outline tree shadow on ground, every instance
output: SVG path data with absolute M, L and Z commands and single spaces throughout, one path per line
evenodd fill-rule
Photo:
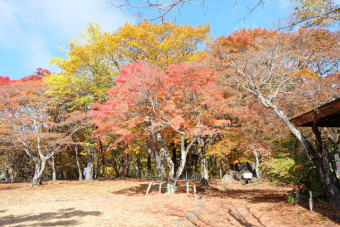
M 176 208 L 175 209 L 167 210 L 165 212 L 169 217 L 174 217 L 179 218 L 174 222 L 174 226 L 191 226 L 187 224 L 190 223 L 195 226 L 204 226 L 211 227 L 215 226 L 207 222 L 201 218 L 199 213 L 188 213 L 188 211 Z M 160 212 L 164 212 L 165 211 L 145 211 L 151 214 L 156 216 L 160 214 Z
M 152 178 L 139 178 L 125 177 L 127 178 L 123 177 L 113 177 L 115 178 L 109 177 L 99 177 L 101 178 L 96 178 L 95 181 L 120 181 L 122 180 L 130 182 L 137 182 L 135 181 L 140 182 L 153 181 L 156 179 Z
M 326 203 L 313 199 L 313 212 L 316 212 L 333 221 L 338 224 L 340 224 L 340 220 L 339 219 L 335 219 L 335 214 L 336 214 L 340 215 L 340 213 L 335 204 L 332 204 Z M 309 204 L 308 200 L 297 204 L 300 206 L 304 208 L 309 211 Z
M 250 203 L 277 203 L 285 201 L 285 194 L 282 193 L 275 190 L 261 189 L 249 189 L 251 190 L 243 189 L 227 189 L 223 191 L 221 191 L 218 189 L 214 187 L 198 187 L 198 193 L 202 194 L 206 196 L 210 196 L 222 198 L 227 198 L 225 197 L 232 198 L 246 200 Z
M 19 188 L 17 186 L 13 186 L 8 184 L 9 185 L 2 185 L 2 187 L 0 187 L 0 191 L 2 191 L 15 190 Z
M 99 216 L 103 213 L 96 211 L 88 211 L 76 210 L 73 208 L 69 208 L 67 209 L 61 209 L 56 212 L 48 212 L 42 213 L 35 215 L 20 215 L 16 216 L 14 215 L 0 216 L 0 226 L 5 225 L 14 225 L 16 224 L 28 226 L 57 226 L 70 225 L 81 224 L 76 220 L 70 219 L 75 217 L 94 216 Z M 27 222 L 32 222 L 28 224 L 24 224 Z
M 286 199 L 285 196 L 290 192 L 276 189 L 267 189 L 247 188 L 246 184 L 244 188 L 236 189 L 229 188 L 221 189 L 211 186 L 202 186 L 199 181 L 189 180 L 181 180 L 178 182 L 177 193 L 178 194 L 186 193 L 186 181 L 188 181 L 190 185 L 190 195 L 194 194 L 192 186 L 196 184 L 197 194 L 200 198 L 202 196 L 209 199 L 208 197 L 244 200 L 251 204 L 264 203 L 271 203 L 273 204 L 286 203 Z M 158 193 L 159 182 L 154 181 L 154 179 L 139 179 L 138 182 L 143 182 L 139 186 L 131 187 L 113 192 L 113 194 L 124 194 L 130 196 L 134 196 L 138 195 L 143 196 L 145 195 L 150 181 L 154 183 L 149 192 L 149 196 L 157 195 Z M 338 212 L 335 205 L 325 204 L 315 200 L 314 203 L 314 212 L 321 214 L 325 218 L 339 225 L 339 220 L 335 220 L 334 214 Z M 251 223 L 247 223 L 246 219 L 236 213 L 229 211 L 230 221 L 235 220 L 241 225 L 246 226 L 254 225 Z M 162 187 L 162 194 L 166 193 L 166 182 L 163 182 Z M 308 202 L 298 204 L 308 210 Z M 258 220 L 258 225 L 263 226 L 259 218 L 252 214 L 254 219 Z M 202 225 L 206 225 L 206 223 L 201 223 Z
M 148 187 L 150 182 L 152 182 L 152 185 L 150 189 L 149 194 L 158 194 L 159 192 L 159 186 L 162 182 L 161 194 L 167 193 L 167 183 L 163 181 L 155 181 L 155 179 L 148 179 L 142 178 L 144 179 L 137 179 L 138 182 L 146 182 L 144 183 L 143 183 L 138 186 L 131 187 L 124 189 L 112 192 L 114 194 L 124 194 L 129 196 L 144 195 L 146 194 Z M 179 181 L 177 187 L 177 192 L 175 193 L 186 193 L 185 181 Z M 131 181 L 136 181 L 135 179 L 131 179 Z M 190 188 L 192 191 L 192 184 Z
M 154 215 L 158 215 L 162 212 L 170 217 L 175 217 L 179 219 L 173 223 L 176 226 L 192 226 L 188 224 L 190 223 L 194 226 L 206 226 L 208 227 L 219 226 L 223 224 L 214 222 L 211 218 L 203 218 L 204 212 L 204 205 L 202 209 L 197 209 L 194 211 L 183 210 L 177 208 L 169 210 L 155 211 L 144 211 L 150 213 Z M 232 226 L 236 224 L 242 226 L 258 226 L 263 227 L 267 226 L 261 221 L 262 216 L 258 216 L 248 208 L 236 209 L 228 209 L 230 208 L 225 209 L 225 214 L 222 216 L 229 222 L 222 223 L 227 226 Z M 202 200 L 196 200 L 199 202 L 202 202 Z M 203 204 L 199 203 L 197 204 Z
M 145 183 L 146 184 L 141 184 L 138 186 L 131 187 L 115 191 L 111 192 L 112 194 L 116 194 L 120 195 L 123 194 L 128 196 L 145 195 L 149 184 Z M 152 187 L 149 192 L 150 194 L 153 190 L 154 192 L 154 187 Z
M 209 186 L 207 187 L 201 187 L 198 189 L 199 193 L 206 196 L 210 196 L 224 198 L 228 197 L 229 198 L 241 199 L 246 200 L 250 203 L 256 204 L 257 203 L 278 203 L 282 202 L 286 203 L 286 199 L 285 197 L 288 192 L 286 193 L 275 190 L 265 189 L 228 189 L 221 191 L 217 188 Z M 314 207 L 313 212 L 319 213 L 324 217 L 340 225 L 340 221 L 335 219 L 334 214 L 339 213 L 337 209 L 335 204 L 322 203 L 322 202 L 315 200 L 313 201 Z M 298 205 L 308 210 L 309 210 L 308 200 Z
M 243 212 L 245 212 L 246 213 L 246 217 L 245 215 L 241 215 L 240 212 L 234 210 L 228 209 L 226 211 L 229 215 L 227 218 L 230 223 L 234 222 L 236 221 L 239 225 L 244 226 L 260 226 L 265 227 L 264 223 L 262 223 L 261 218 L 262 217 L 258 217 L 248 208 L 244 208 L 247 210 Z M 249 222 L 250 216 L 255 219 L 257 223 Z

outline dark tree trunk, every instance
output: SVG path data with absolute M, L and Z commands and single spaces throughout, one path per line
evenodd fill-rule
M 148 150 L 147 162 L 147 166 L 148 174 L 150 174 L 152 170 L 151 161 L 151 149 Z
M 142 176 L 142 171 L 143 171 L 140 158 L 139 154 L 135 153 L 136 161 L 136 170 L 137 176 L 141 178 Z
M 190 175 L 192 175 L 192 151 L 189 151 L 188 155 L 187 170 Z
M 177 153 L 175 145 L 173 143 L 174 148 L 173 146 L 172 152 L 173 156 L 172 155 L 172 160 L 174 164 L 174 173 L 176 177 L 177 163 L 177 157 L 176 153 Z
M 123 170 L 123 177 L 128 177 L 128 160 L 127 145 L 125 141 L 124 150 L 124 155 Z
M 194 170 L 196 174 L 198 171 L 198 158 L 199 160 L 198 155 L 193 156 L 195 157 L 194 160 Z
M 99 139 L 100 146 L 101 156 L 101 158 L 102 172 L 101 176 L 104 177 L 106 176 L 106 170 L 105 161 L 105 157 L 103 148 L 103 144 L 101 140 Z
M 337 202 L 338 205 L 340 205 L 340 199 L 339 190 L 336 185 L 336 179 L 332 173 L 330 169 L 329 160 L 328 162 L 327 154 L 324 148 L 322 141 L 321 134 L 317 126 L 315 121 L 312 128 L 314 134 L 316 138 L 316 143 L 317 145 L 316 150 L 316 154 L 314 151 L 313 155 L 315 160 L 319 160 L 316 162 L 318 163 L 317 167 L 320 177 L 325 189 L 326 195 L 329 201 L 333 201 Z

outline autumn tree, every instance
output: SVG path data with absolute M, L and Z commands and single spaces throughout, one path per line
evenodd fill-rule
M 21 152 L 13 146 L 11 144 L 4 142 L 6 141 L 1 141 L 0 146 L 0 153 L 1 167 L 2 165 L 1 171 L 6 171 L 9 173 L 11 182 L 14 182 L 16 176 L 21 162 L 20 159 L 22 159 L 20 154 Z M 8 77 L 6 77 L 0 76 L 0 87 L 7 86 L 10 84 L 16 82 Z M 0 131 L 4 131 L 7 130 L 7 126 L 6 122 L 1 121 L 0 124 Z M 4 111 L 1 107 L 0 111 Z
M 51 88 L 54 95 L 58 95 L 67 99 L 69 104 L 75 109 L 80 109 L 87 113 L 94 103 L 102 103 L 107 99 L 106 91 L 114 85 L 114 79 L 119 73 L 120 68 L 127 63 L 135 61 L 146 61 L 164 68 L 168 65 L 185 61 L 195 60 L 204 55 L 199 49 L 199 45 L 203 44 L 209 40 L 209 26 L 203 26 L 195 27 L 187 25 L 183 26 L 167 23 L 157 25 L 145 22 L 135 25 L 127 24 L 116 31 L 112 33 L 102 33 L 98 25 L 91 24 L 87 30 L 83 35 L 87 42 L 85 43 L 71 43 L 68 55 L 70 59 L 66 60 L 60 59 L 54 59 L 53 62 L 57 64 L 62 72 L 58 74 L 51 75 L 45 79 Z M 92 136 L 92 131 L 94 126 L 88 123 L 86 128 L 88 151 L 87 181 L 92 179 L 93 166 L 95 153 L 94 140 Z
M 213 47 L 215 52 L 213 53 L 215 64 L 223 77 L 223 83 L 226 88 L 237 88 L 232 91 L 241 91 L 238 103 L 249 104 L 252 98 L 262 103 L 264 107 L 271 109 L 297 139 L 301 144 L 314 163 L 324 185 L 326 194 L 330 201 L 339 201 L 339 190 L 336 185 L 334 176 L 330 170 L 325 151 L 318 146 L 314 148 L 312 144 L 289 120 L 296 112 L 309 107 L 306 102 L 307 98 L 319 98 L 316 102 L 327 101 L 339 95 L 339 84 L 326 75 L 338 75 L 339 61 L 339 46 L 338 41 L 340 34 L 323 30 L 309 30 L 301 29 L 294 33 L 287 33 L 258 29 L 244 30 L 235 32 L 227 37 L 219 37 Z M 307 90 L 298 88 L 302 84 L 314 84 L 311 88 Z M 314 92 L 319 92 L 317 97 Z
M 115 54 L 121 57 L 123 61 L 116 61 L 121 65 L 130 62 L 146 61 L 147 62 L 158 66 L 164 68 L 171 64 L 177 64 L 182 62 L 193 61 L 199 59 L 206 54 L 199 49 L 200 44 L 204 46 L 212 38 L 209 34 L 210 27 L 207 25 L 201 25 L 197 27 L 187 25 L 178 25 L 168 22 L 160 24 L 153 24 L 146 21 L 135 25 L 127 23 L 112 34 L 105 33 L 103 37 L 105 45 L 109 48 L 108 51 L 113 55 Z
M 306 27 L 323 27 L 338 26 L 340 21 L 340 11 L 339 4 L 334 0 L 290 0 L 293 2 L 297 3 L 292 17 L 289 22 L 292 26 L 298 25 L 302 25 Z
M 117 76 L 118 69 L 108 62 L 105 54 L 104 53 L 104 45 L 98 44 L 100 41 L 101 32 L 99 26 L 94 24 L 90 24 L 89 28 L 82 34 L 87 43 L 82 43 L 78 42 L 69 44 L 71 49 L 68 52 L 69 59 L 65 60 L 59 58 L 53 59 L 53 63 L 57 64 L 61 70 L 61 74 L 53 74 L 45 78 L 44 79 L 51 89 L 49 92 L 64 102 L 64 104 L 67 108 L 75 110 L 82 111 L 86 114 L 91 107 L 93 103 L 105 101 L 105 93 L 109 88 L 113 86 L 115 76 Z M 95 157 L 94 139 L 92 136 L 92 131 L 94 127 L 85 116 L 83 120 L 85 125 L 84 136 L 85 141 L 76 140 L 79 142 L 84 142 L 87 150 L 87 160 L 88 158 L 86 180 L 92 180 Z
M 33 78 L 35 79 L 14 82 L 7 86 L 1 86 L 1 93 L 0 103 L 1 113 L 1 143 L 5 143 L 15 147 L 15 149 L 21 149 L 26 153 L 35 164 L 35 170 L 31 185 L 37 185 L 41 183 L 41 178 L 48 160 L 55 154 L 61 151 L 63 146 L 72 134 L 78 130 L 80 126 L 72 119 L 61 113 L 57 116 L 51 114 L 59 111 L 53 111 L 55 99 L 46 93 L 47 88 L 42 79 Z M 53 119 L 56 117 L 60 119 L 57 122 Z
M 131 130 L 140 124 L 144 124 L 148 133 L 158 145 L 167 162 L 169 169 L 168 181 L 174 191 L 178 180 L 181 175 L 185 165 L 188 151 L 201 135 L 212 134 L 218 131 L 212 127 L 216 121 L 224 122 L 224 119 L 217 119 L 214 114 L 223 112 L 221 101 L 223 97 L 223 93 L 216 83 L 217 75 L 214 70 L 200 66 L 194 63 L 175 65 L 169 66 L 166 71 L 160 68 L 150 66 L 142 63 L 133 63 L 121 69 L 121 74 L 116 80 L 116 86 L 108 91 L 109 99 L 105 105 L 95 105 L 93 113 L 95 117 L 94 122 L 99 126 L 98 133 L 111 130 L 121 135 L 117 141 L 128 140 L 138 137 L 141 133 Z M 174 132 L 180 136 L 180 145 L 181 159 L 175 175 L 173 162 L 167 144 L 168 131 Z

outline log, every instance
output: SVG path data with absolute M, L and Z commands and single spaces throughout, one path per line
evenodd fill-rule
M 150 182 L 146 193 L 145 198 L 147 196 L 152 185 L 152 182 Z

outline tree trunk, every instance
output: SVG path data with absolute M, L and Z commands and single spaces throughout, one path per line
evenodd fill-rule
M 10 182 L 13 183 L 15 182 L 16 174 L 17 176 L 17 171 L 15 171 L 15 169 L 10 167 L 8 172 L 10 176 Z
M 151 171 L 152 171 L 151 160 L 151 149 L 148 149 L 147 164 L 148 175 L 150 175 Z
M 93 179 L 94 163 L 95 159 L 94 144 L 94 138 L 91 138 L 88 125 L 87 124 L 87 120 L 85 116 L 84 120 L 85 128 L 87 139 L 88 146 L 87 147 L 87 165 L 85 181 L 92 181 Z M 85 115 L 87 111 L 87 108 L 85 105 Z
M 135 154 L 136 161 L 135 165 L 137 176 L 137 177 L 141 178 L 142 176 L 142 169 L 143 171 L 140 159 L 140 157 L 136 152 Z
M 85 180 L 90 181 L 94 180 L 93 179 L 94 163 L 94 155 L 93 146 L 91 145 L 88 146 L 87 157 L 87 163 L 86 176 Z
M 100 158 L 99 160 L 100 156 L 99 158 L 96 154 L 95 157 L 95 162 L 96 164 L 94 168 L 94 172 L 93 177 L 94 179 L 98 177 L 100 174 L 100 166 L 99 162 L 100 164 Z
M 177 158 L 176 153 L 177 153 L 175 145 L 173 143 L 174 148 L 173 146 L 172 152 L 173 156 L 172 154 L 172 160 L 174 164 L 174 171 L 176 177 L 177 163 Z
M 105 159 L 104 151 L 102 142 L 100 141 L 102 140 L 99 140 L 100 144 L 101 158 L 102 171 L 102 175 L 100 176 L 104 177 L 106 176 L 106 172 Z
M 327 154 L 324 148 L 322 141 L 321 134 L 317 126 L 316 122 L 315 120 L 312 127 L 313 131 L 313 132 L 316 138 L 317 149 L 316 149 L 318 154 L 321 154 L 320 163 L 317 167 L 322 182 L 325 188 L 326 195 L 329 201 L 333 201 L 340 205 L 340 198 L 339 189 L 337 188 L 336 181 L 333 174 L 332 173 L 327 156 Z M 314 157 L 317 158 L 319 157 Z
M 185 142 L 185 133 L 181 134 L 181 157 L 179 165 L 175 176 L 174 168 L 174 164 L 170 156 L 169 151 L 162 140 L 160 139 L 159 139 L 162 149 L 164 152 L 169 168 L 169 173 L 168 182 L 170 186 L 170 192 L 175 194 L 177 186 L 177 183 L 184 169 L 186 163 L 186 159 L 188 152 L 192 145 L 196 140 L 196 138 L 192 138 L 192 141 L 186 147 Z M 160 135 L 158 137 L 160 138 Z
M 116 178 L 119 178 L 120 176 L 120 164 L 122 161 L 122 159 L 121 158 L 113 157 L 113 167 L 115 171 L 116 175 Z
M 56 174 L 55 161 L 54 154 L 51 158 L 51 161 L 49 162 L 51 166 L 52 170 L 52 181 L 56 181 L 57 179 Z
M 35 170 L 33 178 L 31 182 L 31 186 L 41 185 L 41 180 L 42 174 L 45 168 L 46 162 L 46 160 L 42 159 L 44 160 L 35 160 Z
M 254 150 L 255 162 L 255 170 L 256 176 L 257 178 L 261 178 L 261 174 L 258 167 L 259 166 L 259 162 L 258 155 L 256 150 Z
M 177 189 L 176 186 L 178 179 L 179 178 L 175 177 L 174 164 L 170 156 L 169 149 L 168 151 L 167 147 L 163 147 L 160 149 L 162 149 L 165 155 L 168 165 L 169 168 L 168 183 L 170 187 L 169 189 L 171 194 L 175 193 Z
M 82 174 L 82 170 L 79 162 L 78 153 L 78 144 L 76 144 L 75 147 L 75 154 L 77 167 L 78 171 L 79 181 L 82 181 L 83 177 Z
M 314 119 L 313 126 L 312 128 L 316 138 L 317 145 L 317 149 L 315 150 L 312 145 L 303 135 L 300 131 L 296 129 L 286 116 L 277 106 L 267 99 L 260 94 L 257 94 L 259 98 L 264 105 L 273 109 L 277 116 L 283 121 L 293 134 L 299 141 L 305 150 L 310 156 L 316 167 L 319 173 L 320 179 L 322 181 L 327 197 L 330 202 L 335 202 L 340 207 L 340 195 L 339 190 L 331 174 L 329 163 L 327 159 L 327 155 L 323 147 L 322 143 L 321 134 L 317 127 L 316 120 L 318 119 Z
M 188 157 L 187 170 L 190 175 L 192 175 L 192 151 L 189 151 L 188 153 Z
M 198 152 L 200 156 L 201 162 L 201 184 L 203 185 L 207 185 L 209 184 L 208 165 L 206 157 L 206 154 L 203 140 L 201 138 L 199 139 L 198 140 Z
M 124 178 L 128 177 L 128 160 L 127 145 L 125 141 L 124 153 L 124 157 L 123 168 L 123 177 L 126 177 Z
M 199 156 L 195 154 L 194 158 L 195 156 L 194 161 L 194 172 L 197 173 L 198 171 L 198 158 Z
M 161 154 L 162 150 L 158 151 L 154 149 L 153 150 L 154 156 L 156 164 L 157 180 L 163 180 L 165 175 L 164 172 L 165 172 L 164 169 L 162 161 L 162 156 Z

